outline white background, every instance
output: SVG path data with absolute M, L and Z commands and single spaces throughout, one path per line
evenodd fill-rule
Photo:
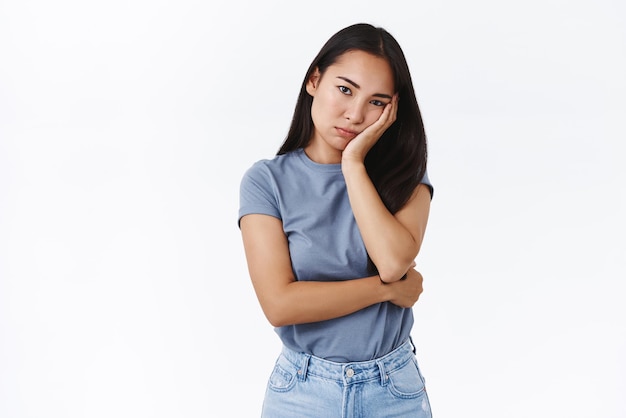
M 435 187 L 430 224 L 418 265 L 425 277 L 425 291 L 415 307 L 416 323 L 413 334 L 436 418 L 480 417 L 619 418 L 626 417 L 626 313 L 623 282 L 626 278 L 624 145 L 626 138 L 626 6 L 622 1 L 468 1 L 395 2 L 391 1 L 231 2 L 114 0 L 110 2 L 2 0 L 0 8 L 0 417 L 258 417 L 267 378 L 280 345 L 252 293 L 237 225 L 239 179 L 253 161 L 273 156 L 286 134 L 300 83 L 310 62 L 327 38 L 344 26 L 363 21 L 386 27 L 401 42 L 410 65 L 429 140 L 429 172 Z

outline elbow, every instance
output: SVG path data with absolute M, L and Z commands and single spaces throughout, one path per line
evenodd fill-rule
M 408 272 L 408 268 L 403 269 L 395 268 L 385 268 L 383 269 L 379 269 L 378 275 L 383 282 L 388 283 L 394 282 L 399 280 Z
M 274 327 L 280 327 L 293 324 L 290 322 L 289 313 L 286 309 L 282 309 L 278 306 L 274 306 L 270 307 L 263 307 L 263 311 L 268 322 Z
M 382 281 L 388 283 L 394 282 L 400 280 L 414 265 L 414 257 L 409 260 L 399 260 L 393 263 L 386 263 L 380 266 L 377 266 L 379 276 Z
M 377 255 L 377 259 L 372 258 L 382 281 L 387 282 L 392 282 L 400 280 L 409 270 L 415 266 L 415 260 L 420 249 L 420 245 L 413 240 L 413 241 L 395 249 L 390 249 L 384 254 Z
M 278 315 L 272 315 L 266 314 L 266 317 L 270 324 L 274 327 L 280 327 L 284 326 L 289 325 L 286 320 L 282 317 Z
M 288 290 L 289 286 L 283 287 L 278 287 L 278 286 L 263 292 L 257 292 L 257 296 L 263 313 L 270 324 L 274 327 L 280 327 L 295 324 L 297 319 L 297 309 L 294 309 L 294 303 L 290 300 L 294 297 L 292 295 Z

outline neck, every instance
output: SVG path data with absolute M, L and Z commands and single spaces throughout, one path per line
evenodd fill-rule
M 313 161 L 319 164 L 337 164 L 341 163 L 342 155 L 341 151 L 333 149 L 329 149 L 328 147 L 320 147 L 316 141 L 311 141 L 304 149 L 307 156 Z

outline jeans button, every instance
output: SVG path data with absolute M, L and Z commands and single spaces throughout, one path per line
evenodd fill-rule
M 355 373 L 353 369 L 349 368 L 350 369 L 346 369 L 346 376 L 349 378 L 353 377 Z

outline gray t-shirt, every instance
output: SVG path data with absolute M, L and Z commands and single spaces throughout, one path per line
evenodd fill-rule
M 249 168 L 241 180 L 239 219 L 248 214 L 264 214 L 281 219 L 288 240 L 292 266 L 296 279 L 302 281 L 332 281 L 356 279 L 372 275 L 367 270 L 367 253 L 350 205 L 345 183 L 340 164 L 319 164 L 309 159 L 302 148 L 270 159 L 258 161 Z M 285 326 L 274 328 L 285 346 L 293 350 L 307 353 L 335 362 L 366 361 L 385 355 L 396 348 L 408 338 L 414 321 L 412 311 L 387 302 L 373 305 L 352 314 L 329 320 L 311 323 Z M 432 187 L 426 174 L 422 182 Z

